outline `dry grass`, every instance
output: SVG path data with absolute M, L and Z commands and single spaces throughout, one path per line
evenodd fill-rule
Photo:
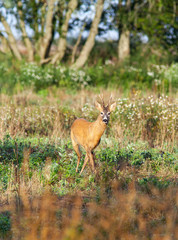
M 145 162 L 134 177 L 133 167 L 120 166 L 119 177 L 105 181 L 102 173 L 95 176 L 92 183 L 97 188 L 85 191 L 85 188 L 90 180 L 90 176 L 81 177 L 80 181 L 83 191 L 77 190 L 71 194 L 60 197 L 50 191 L 61 187 L 59 182 L 54 186 L 48 182 L 50 177 L 50 159 L 47 160 L 40 174 L 36 171 L 29 170 L 29 162 L 30 148 L 24 151 L 23 163 L 21 169 L 12 164 L 11 174 L 8 181 L 7 188 L 0 196 L 0 214 L 10 213 L 11 228 L 2 235 L 0 239 L 12 239 L 16 240 L 27 239 L 59 239 L 66 240 L 87 239 L 130 240 L 134 239 L 173 240 L 178 238 L 177 218 L 178 196 L 177 189 L 173 187 L 159 190 L 151 185 L 142 191 L 138 186 L 138 179 L 152 174 L 151 162 Z M 0 136 L 1 140 L 8 133 L 13 137 L 19 136 L 24 137 L 33 136 L 37 137 L 46 136 L 50 139 L 68 139 L 70 126 L 76 117 L 84 117 L 92 122 L 98 114 L 93 105 L 94 99 L 98 94 L 91 91 L 82 90 L 79 94 L 71 95 L 61 91 L 51 89 L 48 97 L 44 98 L 38 96 L 32 92 L 27 92 L 11 97 L 4 95 L 0 95 Z M 146 140 L 151 147 L 166 148 L 172 151 L 176 144 L 177 138 L 177 107 L 175 97 L 142 96 L 137 92 L 132 94 L 127 98 L 121 97 L 120 92 L 114 91 L 112 93 L 118 104 L 117 111 L 112 116 L 106 135 L 116 140 L 121 147 L 129 142 L 133 143 L 139 140 Z M 175 170 L 170 170 L 169 166 L 156 173 L 162 178 L 176 178 Z M 78 179 L 72 175 L 67 178 L 68 183 Z M 99 173 L 103 170 L 102 166 L 103 162 L 99 162 Z M 131 179 L 131 184 L 125 184 L 126 179 Z M 111 92 L 107 91 L 103 94 L 109 97 Z M 112 147 L 112 141 L 106 145 Z M 100 147 L 104 147 L 106 143 L 102 143 Z M 113 172 L 108 170 L 109 175 Z M 67 152 L 68 156 L 71 150 Z
M 0 138 L 2 139 L 8 133 L 12 136 L 46 136 L 52 139 L 69 137 L 69 133 L 70 127 L 75 118 L 82 117 L 92 121 L 96 119 L 98 113 L 94 106 L 94 101 L 98 94 L 88 90 L 83 90 L 75 95 L 68 94 L 59 90 L 54 93 L 51 89 L 47 98 L 42 98 L 36 95 L 32 92 L 26 92 L 10 97 L 3 95 L 0 96 L 0 100 L 1 104 L 0 109 Z M 178 116 L 176 96 L 172 97 L 152 95 L 141 96 L 141 92 L 134 92 L 127 98 L 121 97 L 120 93 L 116 91 L 112 91 L 113 98 L 117 101 L 117 111 L 111 116 L 110 127 L 107 128 L 106 134 L 116 139 L 122 144 L 127 138 L 127 142 L 135 142 L 139 140 L 143 140 L 148 142 L 150 147 L 157 147 L 161 149 L 166 145 L 168 150 L 172 151 L 177 142 L 177 122 Z M 111 93 L 110 91 L 103 91 L 106 98 L 108 98 Z
M 123 190 L 118 182 L 113 182 L 110 196 L 106 194 L 105 189 L 101 190 L 99 196 L 98 202 L 93 194 L 87 197 L 80 194 L 60 198 L 46 190 L 40 197 L 33 197 L 29 195 L 27 190 L 24 186 L 11 204 L 1 207 L 1 211 L 11 211 L 11 231 L 6 235 L 6 239 L 19 239 L 66 239 L 70 240 L 81 239 L 107 239 L 111 240 L 116 239 L 136 239 L 173 240 L 178 236 L 177 227 L 177 213 L 178 195 L 175 188 L 171 188 L 161 192 L 152 187 L 149 194 L 143 194 L 137 190 L 133 181 L 129 186 L 128 190 Z
M 145 175 L 144 170 L 148 175 L 148 171 L 143 168 L 139 172 L 135 172 L 131 169 L 126 168 L 122 170 L 119 180 L 101 181 L 101 175 L 95 176 L 95 181 L 98 191 L 78 191 L 61 197 L 55 194 L 51 190 L 51 186 L 48 182 L 50 171 L 50 158 L 46 163 L 41 174 L 46 178 L 42 182 L 39 175 L 35 170 L 30 178 L 29 175 L 29 153 L 27 150 L 24 154 L 24 160 L 21 169 L 12 166 L 13 169 L 7 190 L 0 197 L 0 217 L 8 212 L 10 213 L 9 223 L 11 221 L 11 228 L 2 235 L 0 234 L 0 238 L 10 240 L 10 239 L 19 240 L 23 239 L 27 240 L 36 239 L 60 239 L 64 240 L 89 239 L 107 239 L 111 240 L 116 239 L 133 239 L 174 240 L 177 236 L 177 221 L 178 193 L 175 187 L 160 190 L 150 185 L 145 189 L 138 187 L 138 178 L 142 178 L 141 174 Z M 125 185 L 126 177 L 132 174 L 132 180 L 129 184 Z

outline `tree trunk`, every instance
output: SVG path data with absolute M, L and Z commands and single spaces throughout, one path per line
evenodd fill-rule
M 129 24 L 131 20 L 131 0 L 126 0 L 125 10 L 125 14 L 127 14 L 127 24 L 126 22 L 122 22 L 120 23 L 119 32 L 118 50 L 118 61 L 121 62 L 125 60 L 125 58 L 129 57 L 130 55 L 130 35 Z M 120 8 L 122 5 L 121 0 L 120 2 L 119 0 Z
M 18 11 L 20 19 L 20 26 L 22 33 L 22 37 L 23 35 L 24 42 L 27 48 L 28 55 L 28 59 L 30 62 L 34 61 L 34 52 L 32 44 L 29 38 L 28 37 L 26 30 L 25 25 L 23 18 L 22 7 L 22 2 L 18 2 Z
M 47 53 L 49 53 L 49 47 L 51 40 L 52 36 L 53 20 L 53 16 L 54 4 L 56 0 L 49 0 L 48 3 L 48 9 L 46 17 L 46 24 L 44 36 L 42 40 L 41 48 L 40 49 L 40 53 L 41 61 L 42 61 L 47 57 Z
M 97 35 L 98 31 L 98 26 L 100 21 L 101 15 L 103 11 L 104 0 L 98 0 L 97 3 L 96 9 L 96 13 L 93 21 L 92 24 L 90 31 L 89 36 L 87 39 L 85 44 L 78 58 L 74 64 L 73 63 L 72 68 L 77 68 L 75 69 L 82 67 L 86 62 L 93 47 L 95 42 L 95 36 Z
M 119 62 L 122 62 L 126 58 L 130 56 L 130 31 L 128 30 L 124 30 L 120 32 L 120 35 L 118 45 L 118 58 Z
M 77 40 L 73 48 L 71 58 L 71 63 L 73 64 L 75 62 L 75 58 L 78 46 L 79 46 L 82 36 L 82 34 L 85 28 L 86 24 L 84 24 L 81 30 Z
M 67 11 L 65 20 L 61 28 L 61 33 L 58 45 L 58 51 L 53 57 L 51 62 L 53 63 L 51 64 L 55 64 L 58 60 L 59 62 L 63 57 L 64 56 L 67 44 L 66 41 L 66 37 L 68 29 L 68 24 L 71 17 L 72 12 L 74 11 L 77 6 L 78 2 L 77 0 L 70 0 L 70 1 L 68 5 L 68 11 Z
M 8 24 L 5 18 L 1 15 L 0 14 L 0 18 L 3 25 L 8 36 L 8 41 L 11 49 L 13 53 L 18 60 L 21 60 L 22 58 L 20 53 L 17 47 L 17 44 L 12 32 L 9 25 Z
M 6 53 L 10 52 L 10 50 L 11 50 L 8 42 L 6 38 L 0 33 L 0 37 L 1 43 L 0 51 L 5 54 L 8 54 Z

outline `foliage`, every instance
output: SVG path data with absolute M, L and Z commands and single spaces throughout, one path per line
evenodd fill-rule
M 10 235 L 11 226 L 10 213 L 9 211 L 3 211 L 1 212 L 0 210 L 0 238 L 1 236 L 3 240 L 8 234 Z
M 164 131 L 167 136 L 172 133 L 173 128 L 175 127 L 175 132 L 177 131 L 176 122 L 176 118 L 177 114 L 176 105 L 172 104 L 167 101 L 167 97 L 162 96 L 156 99 L 151 95 L 146 98 L 133 98 L 131 101 L 126 98 L 118 100 L 118 105 L 116 115 L 117 118 L 120 118 L 121 127 L 125 126 L 127 130 L 128 129 L 132 131 L 132 133 L 142 134 L 142 138 L 149 139 L 151 145 L 155 145 L 154 140 L 158 137 L 161 141 L 161 136 L 157 136 Z M 138 125 L 143 130 L 141 133 L 138 129 Z M 164 127 L 166 123 L 166 130 Z
M 25 174 L 33 180 L 33 176 L 37 177 L 42 184 L 52 186 L 53 189 L 62 195 L 73 189 L 83 189 L 83 184 L 85 184 L 85 190 L 95 188 L 94 184 L 95 178 L 87 170 L 90 176 L 88 180 L 76 175 L 75 171 L 77 159 L 76 155 L 72 148 L 71 142 L 64 143 L 60 140 L 57 145 L 50 143 L 48 139 L 43 139 L 39 140 L 34 138 L 30 139 L 18 139 L 14 140 L 7 136 L 1 141 L 0 150 L 0 169 L 1 177 L 0 181 L 1 191 L 5 190 L 14 178 L 15 170 L 14 168 L 19 168 L 21 177 Z M 137 149 L 138 145 L 128 146 L 125 148 L 119 148 L 116 141 L 114 139 L 112 143 L 113 147 L 108 147 L 96 152 L 96 158 L 100 179 L 105 182 L 110 182 L 115 179 L 119 179 L 123 166 L 127 166 L 132 169 L 135 166 L 140 172 L 145 168 L 154 174 L 159 176 L 165 171 L 176 172 L 178 168 L 176 164 L 176 153 L 165 152 L 154 149 Z M 133 178 L 126 174 L 125 178 Z M 158 181 L 164 181 L 164 177 L 162 180 L 158 177 Z M 153 179 L 147 179 L 147 184 Z M 168 179 L 168 185 L 173 181 Z M 79 168 L 81 168 L 82 164 L 81 162 Z M 139 184 L 142 184 L 139 179 Z
M 70 57 L 74 46 L 81 31 L 82 39 L 77 50 L 76 58 L 81 56 L 81 51 L 85 43 L 86 37 L 88 41 L 92 37 L 88 38 L 91 28 L 98 1 L 79 1 L 78 4 L 73 1 L 49 1 L 48 5 L 44 1 L 34 2 L 36 1 L 28 2 L 23 0 L 19 1 L 8 1 L 0 3 L 2 9 L 1 16 L 3 27 L 1 33 L 2 44 L 8 41 L 8 49 L 5 44 L 2 49 L 3 54 L 11 53 L 19 59 L 28 59 L 28 61 L 37 62 L 41 64 L 45 64 L 49 62 L 56 63 L 54 57 L 57 53 L 64 52 L 61 57 L 66 64 L 71 65 Z M 139 48 L 148 48 L 148 54 L 154 63 L 158 65 L 157 58 L 161 61 L 166 58 L 168 63 L 170 57 L 171 62 L 176 60 L 177 44 L 177 37 L 176 4 L 174 0 L 166 1 L 167 0 L 155 1 L 117 1 L 114 0 L 105 2 L 101 18 L 99 20 L 97 40 L 99 40 L 93 49 L 90 58 L 83 53 L 86 57 L 81 64 L 82 67 L 87 60 L 89 65 L 103 63 L 108 59 L 117 61 L 117 53 L 116 49 L 120 43 L 116 39 L 121 36 L 122 32 L 126 30 L 130 31 L 130 53 L 131 57 L 135 54 L 143 55 Z M 49 86 L 51 81 L 55 85 L 55 81 L 59 82 L 57 78 L 50 79 L 51 72 L 46 80 L 47 73 L 37 70 L 38 76 L 38 80 L 35 79 L 35 87 L 40 87 L 39 82 L 40 78 L 44 79 L 45 86 Z M 12 32 L 8 30 L 12 25 L 8 23 L 11 18 L 16 19 L 15 24 L 16 30 L 18 30 L 18 34 L 14 34 L 14 29 Z M 22 39 L 19 47 L 13 35 L 13 34 Z M 62 82 L 66 87 L 66 82 L 63 78 Z M 160 49 L 162 49 L 163 54 L 160 53 Z M 103 6 L 103 1 L 99 4 Z M 88 48 L 88 53 L 92 50 Z M 75 6 L 71 7 L 73 2 Z M 71 15 L 73 10 L 75 14 Z M 97 30 L 91 36 L 96 34 Z M 70 85 L 68 81 L 67 79 L 67 85 Z M 30 78 L 27 82 L 31 82 Z M 68 41 L 68 48 L 66 47 Z
M 176 34 L 177 23 L 175 15 L 175 4 L 174 0 L 169 1 L 163 0 L 159 2 L 154 2 L 154 4 L 148 1 L 148 3 L 145 7 L 141 13 L 141 15 L 140 19 L 138 19 L 137 27 L 138 27 L 149 37 L 150 41 L 150 42 L 154 43 L 155 42 L 159 47 L 160 43 L 166 49 L 176 45 L 177 32 Z M 146 19 L 145 15 L 147 15 Z M 162 14 L 157 14 L 160 13 Z
M 33 88 L 38 91 L 47 87 L 54 85 L 61 87 L 66 87 L 76 89 L 78 88 L 87 86 L 90 82 L 90 77 L 86 75 L 86 73 L 85 72 L 81 70 L 77 71 L 73 69 L 67 68 L 63 66 L 58 65 L 60 66 L 55 67 L 52 65 L 48 65 L 48 66 L 44 68 L 39 66 L 35 64 L 25 64 L 21 67 L 19 76 L 17 78 L 20 83 L 21 84 L 26 87 L 29 86 Z
M 37 92 L 48 88 L 52 86 L 76 90 L 92 87 L 105 87 L 118 88 L 127 91 L 134 89 L 144 90 L 150 89 L 154 89 L 164 93 L 168 93 L 170 89 L 170 84 L 174 92 L 177 88 L 176 73 L 178 68 L 177 64 L 173 64 L 170 68 L 166 65 L 160 64 L 155 64 L 152 60 L 151 62 L 147 61 L 147 65 L 143 64 L 139 66 L 138 62 L 143 61 L 143 58 L 138 60 L 133 58 L 131 67 L 129 62 L 118 67 L 111 59 L 106 59 L 104 65 L 99 65 L 87 67 L 85 69 L 79 70 L 72 69 L 62 65 L 55 66 L 51 65 L 47 65 L 43 67 L 33 63 L 29 64 L 21 62 L 14 63 L 9 66 L 9 60 L 7 59 L 0 64 L 0 82 L 1 92 L 8 93 L 18 92 L 29 88 L 33 89 Z M 170 82 L 170 76 L 172 76 L 172 81 Z M 7 78 L 7 82 L 3 80 Z
M 171 83 L 172 86 L 176 86 L 177 88 L 178 84 L 178 63 L 174 63 L 176 64 L 172 64 L 164 73 L 164 76 L 167 81 Z

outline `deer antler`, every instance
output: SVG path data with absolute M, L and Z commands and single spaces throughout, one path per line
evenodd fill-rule
M 101 103 L 104 107 L 104 99 L 103 95 L 101 95 L 103 96 L 99 95 L 100 101 L 101 99 Z
M 112 95 L 111 93 L 107 106 L 111 105 L 112 101 L 113 101 L 112 96 Z

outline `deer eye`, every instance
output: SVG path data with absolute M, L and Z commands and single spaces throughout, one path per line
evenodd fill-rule
M 110 112 L 106 113 L 109 115 L 110 115 Z
M 102 115 L 105 113 L 101 112 L 101 116 Z

